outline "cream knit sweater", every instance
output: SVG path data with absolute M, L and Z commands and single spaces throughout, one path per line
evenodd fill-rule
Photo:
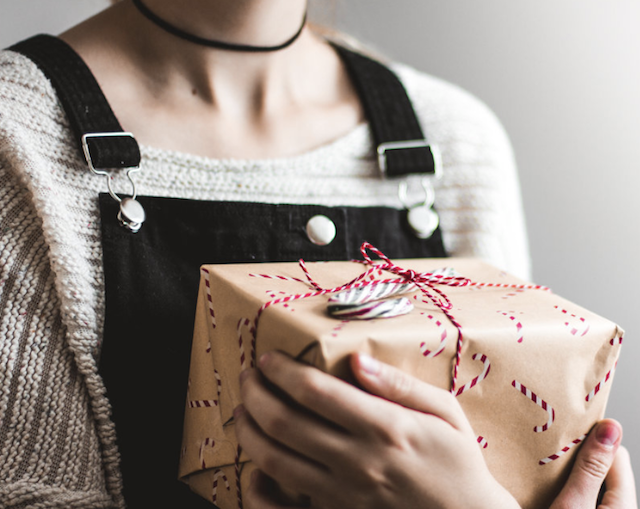
M 122 507 L 115 434 L 96 361 L 100 346 L 104 313 L 104 286 L 97 195 L 107 189 L 104 180 L 90 173 L 77 150 L 61 107 L 49 82 L 30 61 L 13 52 L 0 52 L 0 507 L 83 508 Z M 477 256 L 520 276 L 528 277 L 529 267 L 523 216 L 515 167 L 509 143 L 498 121 L 483 104 L 457 87 L 398 64 L 395 68 L 411 96 L 429 140 L 439 146 L 443 154 L 444 176 L 436 185 L 436 206 L 440 214 L 445 244 L 451 256 Z M 140 194 L 197 199 L 364 206 L 381 205 L 399 208 L 397 184 L 379 179 L 368 125 L 362 125 L 334 142 L 298 156 L 273 160 L 214 160 L 142 146 L 143 169 L 137 178 Z M 115 188 L 128 192 L 124 175 L 116 177 Z

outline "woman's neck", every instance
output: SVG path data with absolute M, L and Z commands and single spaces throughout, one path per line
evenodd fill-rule
M 124 0 L 61 35 L 85 60 L 97 78 L 125 130 L 133 131 L 142 143 L 214 157 L 269 157 L 301 152 L 325 143 L 353 128 L 363 118 L 359 102 L 340 59 L 330 46 L 306 28 L 293 44 L 284 49 L 266 53 L 249 53 L 214 49 L 189 42 L 163 30 L 141 14 L 130 0 Z M 276 45 L 290 38 L 300 27 L 306 8 L 305 0 L 142 0 L 155 14 L 182 29 L 203 37 L 250 45 Z

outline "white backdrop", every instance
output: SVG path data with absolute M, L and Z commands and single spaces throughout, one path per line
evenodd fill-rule
M 640 361 L 640 265 L 639 219 L 640 159 L 640 3 L 635 0 L 538 0 L 534 1 L 488 0 L 427 1 L 423 0 L 343 0 L 336 10 L 337 25 L 390 56 L 465 87 L 486 102 L 499 116 L 511 136 L 519 166 L 536 282 L 553 288 L 555 292 L 619 323 L 627 332 L 607 415 L 621 420 L 625 429 L 625 443 L 640 470 L 640 422 L 638 365 Z M 107 0 L 0 0 L 0 48 L 36 32 L 56 33 L 107 5 Z

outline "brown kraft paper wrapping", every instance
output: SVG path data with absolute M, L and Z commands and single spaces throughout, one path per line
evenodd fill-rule
M 603 416 L 624 332 L 615 324 L 544 289 L 491 286 L 439 287 L 451 301 L 450 313 L 460 325 L 463 333 L 455 393 L 472 426 L 491 473 L 527 509 L 547 509 L 565 481 L 582 439 Z M 231 411 L 240 403 L 238 374 L 266 351 L 277 349 L 296 357 L 304 351 L 304 359 L 337 377 L 348 378 L 347 355 L 355 351 L 365 352 L 434 385 L 450 390 L 458 346 L 458 330 L 442 311 L 418 291 L 408 295 L 415 307 L 411 313 L 396 318 L 342 321 L 326 313 L 327 295 L 272 304 L 260 316 L 254 342 L 255 319 L 262 305 L 280 298 L 312 292 L 298 263 L 203 265 L 195 325 L 179 476 L 191 489 L 223 509 L 238 509 L 241 486 L 247 487 L 252 464 L 244 454 L 236 461 L 237 445 Z M 394 260 L 395 265 L 423 274 L 448 266 L 473 282 L 523 286 L 523 281 L 476 259 L 448 259 Z M 369 268 L 354 262 L 307 263 L 310 274 L 324 289 L 342 286 Z M 392 279 L 398 277 L 383 271 L 377 278 Z

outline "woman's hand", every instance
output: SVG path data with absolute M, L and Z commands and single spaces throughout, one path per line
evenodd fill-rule
M 605 419 L 597 424 L 583 444 L 577 456 L 576 461 L 569 478 L 561 493 L 555 500 L 550 509 L 593 509 L 596 505 L 599 492 L 604 480 L 606 490 L 602 502 L 597 509 L 638 509 L 634 478 L 629 455 L 626 449 L 620 446 L 622 435 L 622 428 L 618 422 L 610 419 Z
M 394 368 L 362 355 L 354 355 L 351 360 L 353 374 L 367 392 L 276 352 L 270 352 L 260 359 L 257 370 L 245 371 L 241 377 L 243 404 L 235 410 L 236 432 L 240 443 L 259 469 L 286 488 L 307 495 L 313 508 L 324 509 L 452 508 L 499 507 L 503 509 L 519 507 L 515 500 L 496 482 L 487 469 L 473 432 L 457 401 L 449 392 L 422 382 Z M 267 478 L 258 474 L 245 496 L 245 504 L 248 509 L 279 509 L 283 507 L 268 497 Z

